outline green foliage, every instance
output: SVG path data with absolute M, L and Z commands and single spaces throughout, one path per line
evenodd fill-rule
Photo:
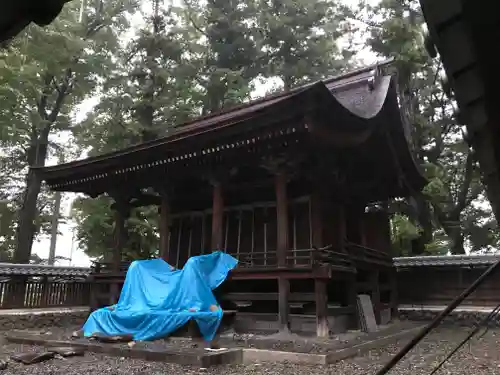
M 396 256 L 409 256 L 411 253 L 411 241 L 417 238 L 420 234 L 420 230 L 414 222 L 410 221 L 408 217 L 399 213 L 395 213 L 391 218 L 391 236 L 393 255 Z
M 103 196 L 95 199 L 81 198 L 74 201 L 72 208 L 72 215 L 77 224 L 76 238 L 80 245 L 90 257 L 97 258 L 105 257 L 111 255 L 114 244 L 114 237 L 113 233 L 114 225 L 114 213 L 111 208 L 112 200 L 107 197 Z M 155 208 L 148 209 L 137 209 L 132 211 L 131 216 L 126 223 L 126 229 L 127 233 L 126 246 L 123 252 L 124 259 L 146 259 L 158 254 L 159 242 L 158 234 L 157 212 Z
M 248 101 L 260 81 L 278 77 L 286 90 L 309 81 L 333 75 L 350 68 L 353 49 L 341 47 L 340 39 L 350 41 L 355 31 L 351 19 L 356 18 L 366 23 L 367 44 L 379 57 L 395 57 L 401 109 L 411 125 L 414 154 L 429 182 L 423 193 L 409 199 L 391 202 L 393 244 L 399 255 L 455 253 L 462 253 L 468 245 L 474 251 L 494 249 L 499 239 L 496 223 L 485 200 L 476 160 L 463 139 L 462 126 L 456 118 L 454 99 L 448 97 L 439 78 L 442 73 L 439 62 L 429 58 L 424 46 L 424 24 L 417 0 L 381 0 L 379 4 L 355 12 L 336 0 L 260 0 L 256 1 L 216 0 L 188 0 L 181 6 L 167 5 L 158 0 L 142 3 L 143 21 L 140 29 L 132 30 L 128 21 L 139 9 L 133 0 L 110 0 L 79 3 L 70 2 L 52 25 L 42 29 L 32 25 L 0 53 L 0 130 L 0 259 L 10 259 L 16 246 L 16 233 L 22 225 L 38 234 L 48 232 L 53 198 L 28 172 L 28 165 L 44 165 L 49 158 L 65 155 L 67 160 L 80 154 L 97 155 L 168 134 L 174 127 L 191 119 Z M 80 197 L 73 205 L 72 216 L 78 224 L 77 235 L 81 247 L 92 257 L 105 256 L 113 246 L 113 214 L 109 197 L 94 199 Z M 127 224 L 128 235 L 126 258 L 155 256 L 158 248 L 158 214 L 155 206 L 133 209 Z M 78 125 L 73 118 L 75 108 L 88 98 L 98 98 L 98 103 Z M 28 208 L 34 204 L 36 208 L 34 217 Z M 271 91 L 282 89 L 278 84 Z
M 314 1 L 302 0 L 285 0 L 281 1 L 267 0 L 259 0 L 257 3 L 259 8 L 257 21 L 261 28 L 262 38 L 262 51 L 265 57 L 266 65 L 266 71 L 265 75 L 278 76 L 283 80 L 285 89 L 289 89 L 309 81 L 320 79 L 337 74 L 349 68 L 347 62 L 352 55 L 352 51 L 339 49 L 339 38 L 350 31 L 351 26 L 347 20 L 351 13 L 349 9 L 337 1 L 327 0 Z
M 33 236 L 48 230 L 53 198 L 40 184 L 33 174 L 27 172 L 29 166 L 43 166 L 48 158 L 66 153 L 65 147 L 69 145 L 68 132 L 73 125 L 72 112 L 77 104 L 96 92 L 99 86 L 100 78 L 109 74 L 114 64 L 110 56 L 118 44 L 118 35 L 129 26 L 122 14 L 136 6 L 129 0 L 113 0 L 104 2 L 87 2 L 81 9 L 82 4 L 73 2 L 67 4 L 57 19 L 49 26 L 42 28 L 32 25 L 28 27 L 4 49 L 0 51 L 0 94 L 3 100 L 0 109 L 0 157 L 3 167 L 0 171 L 0 190 L 3 197 L 0 243 L 1 251 L 11 253 L 17 247 L 18 259 L 24 261 L 29 258 Z
M 366 23 L 369 36 L 368 43 L 374 52 L 383 57 L 394 57 L 398 75 L 401 107 L 413 128 L 412 140 L 415 156 L 429 182 L 422 195 L 416 194 L 413 201 L 407 203 L 411 208 L 399 203 L 400 214 L 406 215 L 409 220 L 420 227 L 420 243 L 425 245 L 415 250 L 425 253 L 446 253 L 446 247 L 453 253 L 465 253 L 465 247 L 470 245 L 471 251 L 482 250 L 494 247 L 498 244 L 498 236 L 493 228 L 495 222 L 484 196 L 477 163 L 462 134 L 462 126 L 457 119 L 453 98 L 448 97 L 439 78 L 443 74 L 439 61 L 432 60 L 427 54 L 424 43 L 424 20 L 417 0 L 381 0 L 379 4 L 373 7 L 363 5 L 365 11 L 359 12 L 358 17 Z M 402 225 L 403 229 L 395 232 L 401 237 L 395 241 L 406 241 L 405 222 L 399 219 L 393 221 L 394 226 Z
M 76 240 L 78 241 L 80 247 L 84 248 L 88 256 L 93 257 L 99 257 L 110 252 L 113 248 L 113 213 L 111 207 L 111 200 L 106 197 L 101 197 L 94 199 L 82 198 L 78 198 L 73 202 L 72 209 L 72 216 L 77 224 Z

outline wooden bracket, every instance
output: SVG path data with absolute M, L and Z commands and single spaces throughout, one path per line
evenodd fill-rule
M 298 173 L 299 175 L 300 166 L 305 160 L 306 158 L 304 154 L 299 154 L 294 157 L 284 156 L 286 155 L 268 157 L 262 158 L 260 166 L 271 174 L 273 175 L 284 174 L 287 176 L 287 182 L 291 181 Z
M 232 168 L 226 169 L 221 168 L 208 171 L 201 177 L 205 180 L 208 181 L 210 185 L 215 186 L 219 185 L 224 184 L 237 174 L 239 170 L 236 166 Z

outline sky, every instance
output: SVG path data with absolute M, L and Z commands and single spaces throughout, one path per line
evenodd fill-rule
M 58 260 L 55 265 L 66 266 L 77 266 L 86 267 L 90 266 L 91 261 L 87 255 L 78 247 L 78 243 L 75 239 L 75 223 L 70 220 L 68 222 L 59 224 L 59 233 L 56 244 L 56 256 L 61 256 L 70 260 Z M 99 100 L 96 96 L 85 101 L 78 106 L 75 112 L 74 121 L 78 123 L 83 120 L 88 112 L 90 112 Z M 50 241 L 50 237 L 43 237 L 33 243 L 33 252 L 42 258 L 47 259 L 49 253 Z M 61 213 L 66 217 L 70 216 L 71 203 L 77 195 L 69 193 L 62 193 Z M 359 54 L 357 58 L 366 65 L 374 64 L 377 59 L 375 55 L 365 48 Z M 274 85 L 275 81 L 270 80 L 266 83 L 256 85 L 256 91 L 252 93 L 252 97 L 260 97 Z M 342 0 L 345 4 L 353 6 L 357 4 L 359 0 Z M 140 23 L 140 15 L 131 21 L 133 26 L 138 27 Z M 48 165 L 56 164 L 58 160 L 48 160 Z M 368 0 L 367 3 L 376 4 L 379 0 Z

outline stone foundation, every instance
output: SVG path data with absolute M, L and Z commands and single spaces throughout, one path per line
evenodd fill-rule
M 463 326 L 471 327 L 472 326 L 479 323 L 488 316 L 493 308 L 489 309 L 485 309 L 479 308 L 475 309 L 471 308 L 463 309 L 457 308 L 456 310 L 451 312 L 444 320 L 442 324 L 448 325 Z M 412 321 L 429 322 L 435 318 L 444 308 L 416 308 L 407 308 L 399 309 L 399 319 Z M 491 327 L 500 327 L 500 315 L 497 315 L 491 319 L 488 325 Z
M 66 309 L 60 308 L 62 309 L 32 310 L 34 311 L 24 310 L 0 310 L 0 331 L 6 331 L 15 329 L 19 330 L 24 329 L 38 329 L 52 327 L 66 327 L 79 326 L 83 325 L 89 314 L 88 309 Z
M 241 313 L 237 313 L 234 325 L 235 331 L 245 333 L 265 332 L 269 333 L 278 331 L 280 327 L 277 314 L 263 314 Z M 308 315 L 300 315 L 290 314 L 290 330 L 295 333 L 300 334 L 316 334 L 316 317 Z M 329 329 L 332 334 L 344 333 L 349 329 L 350 315 L 340 315 L 335 317 L 331 316 L 328 317 Z

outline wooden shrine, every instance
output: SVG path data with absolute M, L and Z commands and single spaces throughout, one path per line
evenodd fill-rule
M 85 193 L 93 197 L 106 194 L 115 200 L 115 243 L 110 263 L 97 265 L 92 277 L 100 286 L 94 288 L 94 304 L 116 302 L 127 265 L 122 263 L 121 250 L 126 239 L 124 224 L 131 209 L 145 205 L 157 205 L 160 218 L 160 257 L 179 269 L 189 257 L 222 249 L 239 259 L 239 265 L 216 293 L 223 308 L 237 311 L 237 320 L 244 328 L 307 331 L 312 326 L 319 336 L 342 330 L 353 324 L 357 293 L 371 294 L 377 319 L 381 321 L 389 309 L 395 309 L 395 272 L 390 251 L 389 219 L 384 202 L 391 198 L 407 196 L 423 188 L 426 182 L 415 164 L 409 145 L 409 133 L 399 111 L 394 77 L 384 74 L 385 65 L 373 66 L 258 100 L 181 125 L 165 137 L 112 153 L 60 165 L 36 169 L 39 175 L 53 190 Z M 98 291 L 105 282 L 109 289 Z

